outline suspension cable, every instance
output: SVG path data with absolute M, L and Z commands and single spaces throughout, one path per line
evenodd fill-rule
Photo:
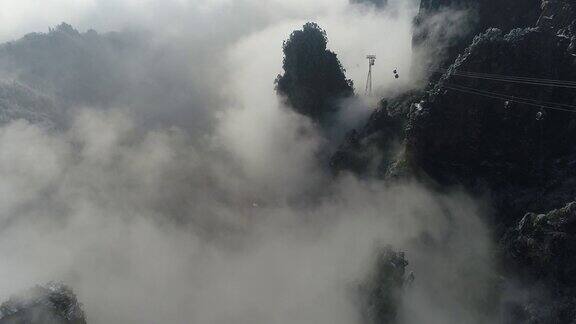
M 458 87 L 462 89 L 479 92 L 481 93 L 493 95 L 500 96 L 510 99 L 526 101 L 534 103 L 541 105 L 553 106 L 557 106 L 569 108 L 576 110 L 576 105 L 544 101 L 531 98 L 518 97 L 513 95 L 503 94 L 491 91 L 474 88 L 461 85 L 449 84 L 449 86 L 454 87 Z
M 520 76 L 513 76 L 498 74 L 483 73 L 477 72 L 467 71 L 452 69 L 453 70 L 439 68 L 435 70 L 446 72 L 456 72 L 462 74 L 476 75 L 483 76 L 492 77 L 496 77 L 508 79 L 518 79 L 531 81 L 548 82 L 561 83 L 572 84 L 576 84 L 576 81 L 563 80 L 555 79 L 546 79 L 530 77 Z
M 569 105 L 535 100 L 536 99 L 531 99 L 518 97 L 487 91 L 477 89 L 463 86 L 451 84 L 441 86 L 444 88 L 460 92 L 468 93 L 490 98 L 508 101 L 523 104 L 540 108 L 545 109 L 567 112 L 576 113 L 576 106 Z M 563 107 L 568 107 L 573 109 L 563 108 Z
M 439 69 L 429 71 L 449 72 L 451 75 L 469 78 L 488 80 L 502 82 L 516 83 L 523 84 L 541 86 L 559 87 L 566 88 L 571 88 L 576 89 L 576 82 L 563 80 L 546 79 L 542 79 L 525 77 L 509 76 L 493 74 L 469 72 L 453 70 Z

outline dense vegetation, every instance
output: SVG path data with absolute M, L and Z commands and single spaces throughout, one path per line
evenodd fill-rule
M 338 108 L 338 100 L 343 98 L 352 96 L 354 92 L 352 80 L 346 79 L 344 70 L 335 53 L 327 49 L 327 33 L 314 23 L 306 23 L 301 30 L 294 31 L 288 40 L 283 43 L 284 59 L 283 63 L 284 75 L 279 75 L 276 81 L 276 89 L 278 93 L 285 97 L 287 104 L 297 112 L 322 123 L 327 121 Z

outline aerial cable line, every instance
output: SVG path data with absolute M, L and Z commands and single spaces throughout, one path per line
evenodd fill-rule
M 460 92 L 466 93 L 473 94 L 485 97 L 523 104 L 540 108 L 565 112 L 576 113 L 576 106 L 546 102 L 538 101 L 533 99 L 529 99 L 512 96 L 490 92 L 462 86 L 448 84 L 441 87 Z M 547 104 L 559 105 L 572 108 L 575 110 L 560 107 L 548 106 Z
M 525 101 L 537 104 L 551 106 L 557 106 L 575 109 L 576 111 L 576 105 L 572 105 L 568 104 L 551 102 L 538 100 L 536 99 L 519 97 L 511 95 L 497 93 L 492 91 L 478 89 L 460 85 L 450 84 L 448 86 L 461 88 L 467 90 L 474 91 L 486 94 L 500 96 L 504 97 L 508 99 L 519 100 Z
M 466 72 L 450 71 L 451 75 L 456 76 L 468 78 L 479 79 L 502 82 L 514 83 L 531 85 L 540 86 L 544 86 L 565 88 L 576 89 L 576 82 L 558 80 L 530 78 L 512 77 L 501 76 L 485 74 L 478 74 Z M 442 71 L 440 68 L 438 71 Z
M 501 97 L 488 95 L 479 93 L 472 91 L 461 89 L 449 87 L 445 87 L 448 89 L 466 93 L 473 94 L 485 97 L 501 100 L 505 100 L 516 103 L 528 105 L 540 108 L 541 109 L 546 109 L 560 111 L 565 112 L 576 113 L 576 111 L 560 108 L 554 107 L 550 107 L 542 105 L 526 102 L 509 99 L 506 99 Z
M 550 109 L 576 113 L 576 106 L 569 105 L 565 104 L 540 101 L 533 99 L 518 97 L 487 91 L 485 91 L 473 88 L 451 84 L 443 87 L 453 90 L 464 92 L 471 93 L 496 99 L 504 100 L 512 102 Z
M 452 75 L 459 77 L 488 80 L 500 82 L 513 83 L 530 85 L 541 86 L 554 87 L 563 88 L 576 89 L 576 84 L 568 84 L 548 82 L 543 82 L 523 80 L 518 80 L 499 78 L 487 77 L 481 76 L 469 75 L 457 73 L 453 73 Z
M 563 88 L 576 89 L 576 84 L 571 84 L 549 83 L 539 82 L 519 80 L 514 80 L 498 78 L 485 77 L 481 76 L 466 75 L 457 73 L 453 73 L 452 75 L 459 77 L 478 79 L 488 80 L 492 81 L 510 83 L 522 84 L 538 86 L 554 87 Z
M 501 75 L 495 75 L 476 73 L 459 71 L 455 71 L 456 74 L 463 75 L 479 77 L 507 80 L 522 81 L 539 83 L 552 84 L 572 85 L 576 85 L 576 82 L 572 81 L 561 80 L 551 79 L 543 79 L 524 77 L 509 76 Z
M 452 70 L 439 68 L 435 70 L 446 72 L 453 72 L 461 74 L 473 75 L 489 77 L 494 77 L 498 78 L 511 79 L 531 81 L 549 83 L 553 83 L 572 84 L 576 85 L 576 81 L 563 80 L 553 79 L 545 79 L 529 77 L 513 76 L 504 75 L 498 74 L 494 74 L 475 72 L 465 71 L 453 69 Z

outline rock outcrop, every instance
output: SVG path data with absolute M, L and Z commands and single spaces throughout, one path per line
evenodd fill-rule
M 516 307 L 515 321 L 523 323 L 573 323 L 576 318 L 576 257 L 576 202 L 572 202 L 563 207 L 543 214 L 527 213 L 515 227 L 511 228 L 504 239 L 504 243 L 507 248 L 508 258 L 514 260 L 515 271 L 521 273 L 525 285 L 530 286 L 536 283 L 531 289 L 536 291 L 528 295 L 528 299 Z
M 520 264 L 527 265 L 531 275 L 538 279 L 548 280 L 569 287 L 576 287 L 576 241 L 576 202 L 572 202 L 563 207 L 544 214 L 528 213 L 518 222 L 517 226 L 511 229 L 506 238 L 511 256 Z
M 45 286 L 37 286 L 18 296 L 15 296 L 0 305 L 0 324 L 86 324 L 85 315 L 73 292 L 67 287 L 60 284 L 51 283 Z

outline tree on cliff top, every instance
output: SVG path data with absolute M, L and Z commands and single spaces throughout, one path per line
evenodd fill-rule
M 325 121 L 329 115 L 337 110 L 336 100 L 352 96 L 354 92 L 352 80 L 346 79 L 345 71 L 339 61 L 336 54 L 327 49 L 327 33 L 314 23 L 306 23 L 301 30 L 294 31 L 288 40 L 283 43 L 284 58 L 283 63 L 284 75 L 279 75 L 276 80 L 276 91 L 286 99 L 286 103 L 299 113 L 318 121 Z

